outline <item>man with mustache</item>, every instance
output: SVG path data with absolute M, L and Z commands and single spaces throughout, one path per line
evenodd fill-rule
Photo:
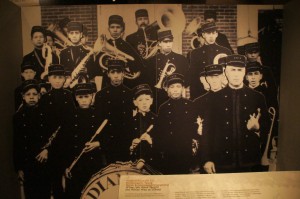
M 135 32 L 131 34 L 126 37 L 126 41 L 135 49 L 136 49 L 139 54 L 141 57 L 145 57 L 147 54 L 147 46 L 151 45 L 154 41 L 156 43 L 157 38 L 157 34 L 156 33 L 157 29 L 154 28 L 150 30 L 149 21 L 148 11 L 145 9 L 140 9 L 135 12 L 136 24 L 138 26 L 138 30 Z M 146 33 L 145 29 L 146 30 L 148 31 Z
M 190 89 L 191 99 L 194 99 L 204 94 L 210 89 L 209 85 L 205 79 L 205 69 L 204 71 L 205 66 L 212 64 L 219 64 L 219 58 L 232 54 L 230 50 L 224 47 L 217 44 L 216 39 L 218 36 L 217 27 L 214 22 L 204 23 L 201 27 L 202 31 L 202 36 L 205 41 L 205 45 L 199 48 L 193 50 L 189 53 L 188 57 L 190 61 L 190 70 L 189 74 L 190 84 Z

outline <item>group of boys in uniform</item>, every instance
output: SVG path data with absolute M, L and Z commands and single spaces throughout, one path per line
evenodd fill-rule
M 129 60 L 114 58 L 107 59 L 100 67 L 99 60 L 105 52 L 95 53 L 92 49 L 81 44 L 83 29 L 81 23 L 69 21 L 67 25 L 67 35 L 72 44 L 61 51 L 59 56 L 49 49 L 44 52 L 46 35 L 44 28 L 37 26 L 33 27 L 31 35 L 34 48 L 33 52 L 25 56 L 21 67 L 22 85 L 16 89 L 16 112 L 14 116 L 14 152 L 15 168 L 19 177 L 24 184 L 26 198 L 50 198 L 51 193 L 56 199 L 63 198 L 80 198 L 81 191 L 92 175 L 106 166 L 117 161 L 134 161 L 139 169 L 144 169 L 150 166 L 163 174 L 186 174 L 194 172 L 196 167 L 202 173 L 246 172 L 263 170 L 260 163 L 267 141 L 272 118 L 267 111 L 269 107 L 279 108 L 276 99 L 277 86 L 271 76 L 270 70 L 254 59 L 253 53 L 259 54 L 259 43 L 245 44 L 245 55 L 232 54 L 232 50 L 217 43 L 218 32 L 215 20 L 204 23 L 199 31 L 199 36 L 204 39 L 205 45 L 191 51 L 187 58 L 172 51 L 174 37 L 171 29 L 161 29 L 157 31 L 145 32 L 149 24 L 148 12 L 144 9 L 136 10 L 136 22 L 139 31 L 128 36 L 125 41 L 122 37 L 126 25 L 120 15 L 109 16 L 108 28 L 111 36 L 107 41 L 111 46 L 134 58 Z M 146 48 L 153 40 L 157 40 L 157 46 L 160 50 L 150 58 L 145 59 Z M 101 132 L 94 137 L 95 133 L 105 119 L 109 120 Z M 98 88 L 93 81 L 97 77 L 101 77 L 102 88 Z M 206 15 L 215 18 L 213 10 Z M 191 91 L 189 99 L 186 97 L 187 89 Z M 47 76 L 41 76 L 45 71 Z

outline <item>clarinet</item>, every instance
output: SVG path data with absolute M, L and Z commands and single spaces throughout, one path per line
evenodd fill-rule
M 50 145 L 51 147 L 52 142 L 55 138 L 56 137 L 59 130 L 60 130 L 61 126 L 59 126 L 53 134 L 49 137 L 48 142 L 41 148 L 44 149 L 45 149 L 49 147 Z

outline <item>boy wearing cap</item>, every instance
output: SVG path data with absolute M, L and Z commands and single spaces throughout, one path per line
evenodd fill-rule
M 161 105 L 159 109 L 157 127 L 156 142 L 157 150 L 161 153 L 163 158 L 161 162 L 160 169 L 164 174 L 185 174 L 189 173 L 190 168 L 192 164 L 192 141 L 196 136 L 194 128 L 195 128 L 192 105 L 192 102 L 186 99 L 182 98 L 182 94 L 184 89 L 184 78 L 182 74 L 174 73 L 168 77 L 166 81 L 167 91 L 169 98 L 166 102 Z
M 50 199 L 50 186 L 49 177 L 47 171 L 47 167 L 48 151 L 42 147 L 47 143 L 47 140 L 50 135 L 46 125 L 45 115 L 38 104 L 40 97 L 40 89 L 36 80 L 25 80 L 22 85 L 22 90 L 21 90 L 23 101 L 23 106 L 15 113 L 13 118 L 14 132 L 14 164 L 19 180 L 24 184 L 25 197 L 36 199 L 41 198 Z
M 35 66 L 33 64 L 27 63 L 27 64 L 25 63 L 21 65 L 21 76 L 22 82 L 28 80 L 32 80 L 34 79 L 36 75 Z M 20 106 L 22 103 L 22 93 L 21 95 L 22 88 L 22 84 L 16 88 L 14 92 L 15 102 L 15 110 L 18 110 Z
M 173 36 L 172 31 L 168 29 L 158 30 L 158 44 L 160 47 L 160 52 L 155 55 L 148 60 L 147 64 L 147 68 L 146 68 L 143 76 L 145 81 L 151 88 L 154 92 L 154 103 L 152 109 L 155 113 L 158 113 L 158 109 L 161 104 L 165 102 L 168 98 L 167 94 L 164 90 L 164 82 L 168 76 L 174 73 L 179 73 L 186 76 L 188 69 L 188 61 L 183 55 L 176 53 L 172 51 L 173 45 Z
M 74 88 L 74 94 L 78 105 L 67 118 L 66 122 L 62 125 L 62 134 L 63 138 L 61 140 L 66 140 L 64 153 L 65 159 L 65 167 L 66 168 L 65 174 L 68 179 L 66 186 L 66 198 L 74 199 L 75 198 L 80 198 L 81 191 L 84 187 L 92 175 L 104 167 L 104 161 L 102 157 L 104 157 L 101 150 L 101 135 L 96 136 L 92 142 L 89 142 L 103 121 L 104 119 L 102 114 L 99 115 L 92 106 L 93 94 L 95 89 L 91 83 L 79 83 Z M 68 168 L 83 149 L 86 150 L 84 154 L 70 172 Z
M 157 115 L 150 111 L 150 108 L 153 103 L 153 96 L 151 88 L 146 84 L 141 84 L 134 88 L 134 93 L 133 102 L 137 109 L 137 114 L 133 117 L 131 137 L 132 143 L 130 149 L 131 160 L 134 161 L 140 160 L 143 163 L 151 164 L 153 161 L 152 143 L 153 144 L 152 138 L 153 132 L 154 131 L 153 127 L 156 126 Z M 152 124 L 152 129 L 151 127 Z
M 228 86 L 216 93 L 211 100 L 212 102 L 209 107 L 212 120 L 207 122 L 207 133 L 203 134 L 202 141 L 202 159 L 204 170 L 209 173 L 251 172 L 254 166 L 259 165 L 261 160 L 262 154 L 266 142 L 266 138 L 269 128 L 269 117 L 264 97 L 263 95 L 249 88 L 242 83 L 245 75 L 246 57 L 241 55 L 228 55 L 226 63 L 225 74 L 228 80 Z
M 30 64 L 34 66 L 36 68 L 34 69 L 36 72 L 35 79 L 39 80 L 42 73 L 44 72 L 45 68 L 46 61 L 42 54 L 42 48 L 46 41 L 45 29 L 43 27 L 39 26 L 33 26 L 31 30 L 31 40 L 34 47 L 34 50 L 30 53 L 24 56 L 23 59 L 21 66 L 25 64 Z M 58 63 L 58 60 L 56 60 L 54 55 L 52 58 L 52 62 L 53 64 Z
M 133 108 L 132 101 L 132 91 L 127 87 L 123 83 L 124 76 L 125 64 L 122 60 L 108 60 L 108 68 L 107 75 L 110 80 L 110 85 L 97 92 L 95 96 L 95 108 L 98 113 L 102 113 L 108 120 L 109 122 L 104 132 L 102 133 L 103 137 L 102 149 L 105 150 L 105 155 L 106 153 L 108 163 L 113 163 L 116 161 L 128 161 L 129 157 L 129 147 L 131 142 L 130 138 L 129 129 L 129 122 L 132 117 Z
M 66 120 L 66 116 L 70 114 L 74 108 L 74 103 L 72 94 L 69 90 L 63 89 L 63 87 L 65 80 L 65 71 L 63 66 L 59 64 L 56 64 L 49 66 L 48 77 L 49 82 L 51 85 L 51 90 L 47 93 L 42 96 L 40 103 L 41 108 L 43 109 L 47 116 L 46 120 L 50 131 L 55 132 Z M 68 140 L 60 140 L 61 136 L 57 136 L 54 141 L 55 144 L 49 148 L 49 161 L 51 170 L 51 180 L 53 192 L 54 197 L 60 198 L 63 197 L 63 192 L 61 184 L 61 178 L 64 173 L 64 169 L 62 153 Z
M 136 25 L 138 26 L 138 30 L 135 32 L 127 36 L 125 40 L 137 51 L 142 58 L 146 56 L 147 53 L 149 53 L 147 47 L 149 48 L 151 47 L 147 45 L 150 45 L 157 41 L 157 35 L 156 33 L 157 29 L 152 27 L 149 27 L 149 20 L 148 11 L 145 9 L 140 9 L 135 12 Z
M 118 15 L 112 15 L 109 17 L 108 24 L 108 32 L 110 33 L 110 37 L 107 41 L 107 42 L 118 50 L 132 57 L 133 57 L 134 60 L 127 60 L 127 62 L 125 66 L 125 71 L 124 71 L 128 77 L 124 79 L 124 84 L 131 89 L 138 85 L 140 83 L 140 79 L 141 71 L 144 67 L 144 63 L 142 59 L 137 52 L 128 42 L 124 41 L 122 37 L 124 33 L 125 29 L 125 24 L 122 17 Z M 105 77 L 107 76 L 104 76 L 104 84 L 103 82 L 104 87 L 109 84 L 110 84 L 110 80 Z M 103 52 L 98 54 L 96 60 L 99 60 L 100 58 L 103 54 Z M 101 67 L 100 65 L 99 68 Z
M 71 41 L 73 45 L 66 48 L 61 51 L 60 56 L 60 64 L 64 66 L 65 71 L 69 71 L 71 73 L 75 70 L 81 67 L 82 67 L 80 71 L 78 72 L 77 77 L 72 77 L 75 78 L 80 79 L 80 77 L 83 77 L 83 82 L 87 82 L 92 79 L 96 76 L 101 76 L 102 74 L 99 68 L 96 67 L 93 57 L 91 56 L 93 52 L 92 49 L 88 49 L 83 46 L 81 42 L 81 40 L 83 36 L 83 26 L 81 23 L 77 22 L 69 22 L 67 26 L 68 31 L 67 32 L 68 37 L 70 41 Z M 86 58 L 88 59 L 83 63 L 81 61 Z
M 191 98 L 194 99 L 204 94 L 208 89 L 209 91 L 209 86 L 205 79 L 205 69 L 204 71 L 205 66 L 212 64 L 219 64 L 219 58 L 232 54 L 230 50 L 224 47 L 217 44 L 216 39 L 218 35 L 217 28 L 216 24 L 214 22 L 204 23 L 201 27 L 202 31 L 202 36 L 205 41 L 205 45 L 199 48 L 192 50 L 188 56 L 190 61 L 190 70 L 189 74 L 190 82 L 190 86 Z

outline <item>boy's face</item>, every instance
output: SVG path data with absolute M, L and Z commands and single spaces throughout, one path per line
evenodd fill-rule
M 34 47 L 41 48 L 43 45 L 45 41 L 45 39 L 44 35 L 40 32 L 37 32 L 33 33 L 32 37 L 31 41 L 32 39 L 32 45 L 33 43 Z
M 52 37 L 51 36 L 47 36 L 47 42 L 46 42 L 49 46 L 53 47 L 51 46 L 54 46 L 54 42 Z
M 262 78 L 262 74 L 258 71 L 253 71 L 255 72 L 248 72 L 246 76 L 246 80 L 249 82 L 249 86 L 255 88 L 260 85 L 260 82 Z
M 91 104 L 93 99 L 93 95 L 91 94 L 83 94 L 81 95 L 76 95 L 76 100 L 78 103 L 80 108 L 84 109 L 89 108 Z
M 118 70 L 115 69 L 111 70 L 108 72 L 108 77 L 110 78 L 111 82 L 112 85 L 117 86 L 123 83 L 124 73 L 122 70 Z
M 218 74 L 220 75 L 212 75 L 206 76 L 206 80 L 210 86 L 210 90 L 214 92 L 215 92 L 221 89 L 222 88 L 223 74 Z
M 117 39 L 117 38 L 121 37 L 123 31 L 123 27 L 121 25 L 117 24 L 113 24 L 109 25 L 109 26 L 108 30 L 110 34 L 113 39 Z
M 82 32 L 78 31 L 80 30 L 76 30 L 74 31 L 69 31 L 68 33 L 68 37 L 73 44 L 79 44 L 80 41 L 82 36 Z
M 47 93 L 47 89 L 45 87 L 41 87 L 40 92 L 41 95 L 43 95 Z
M 172 98 L 173 99 L 177 99 L 182 97 L 183 87 L 181 83 L 176 83 L 169 85 L 169 87 L 167 89 L 168 96 Z
M 137 17 L 136 19 L 136 23 L 139 28 L 144 28 L 148 26 L 149 24 L 149 18 L 147 17 Z
M 243 84 L 243 80 L 245 75 L 245 68 L 243 67 L 239 67 L 227 65 L 225 70 L 225 74 L 228 80 L 229 85 L 231 85 L 233 87 L 238 87 L 242 85 Z
M 218 35 L 217 31 L 212 31 L 214 32 L 206 32 L 202 33 L 202 37 L 204 38 L 206 44 L 214 44 Z
M 40 98 L 40 94 L 38 92 L 35 88 L 32 88 L 30 89 L 26 92 L 23 94 L 23 99 L 27 106 L 33 106 L 37 104 Z
M 149 112 L 150 110 L 150 106 L 151 106 L 153 102 L 153 98 L 151 97 L 152 96 L 147 94 L 143 94 L 139 96 L 134 100 L 134 105 L 138 108 L 139 112 L 144 112 L 142 113 Z
M 21 74 L 21 75 L 24 79 L 25 80 L 30 80 L 34 79 L 34 78 L 36 74 L 36 72 L 34 70 L 30 69 L 25 69 Z
M 65 80 L 65 76 L 61 75 L 51 75 L 47 77 L 49 78 L 48 79 L 50 83 L 52 88 L 55 89 L 59 89 L 63 87 Z
M 248 52 L 247 51 L 246 56 L 250 62 L 252 62 L 257 61 L 257 60 L 259 56 L 259 52 Z
M 161 48 L 162 53 L 170 53 L 172 51 L 173 43 L 173 39 L 165 39 L 161 41 L 160 40 L 159 45 Z

